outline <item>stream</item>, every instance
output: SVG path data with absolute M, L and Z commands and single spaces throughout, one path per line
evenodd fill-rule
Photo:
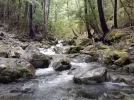
M 56 53 L 54 50 L 55 47 L 59 47 L 62 48 L 63 53 L 65 48 L 59 40 L 58 44 L 47 49 L 39 48 L 39 49 L 42 54 L 51 55 L 53 58 L 49 67 L 50 68 L 38 69 L 36 70 L 36 74 L 34 78 L 26 81 L 15 83 L 15 82 L 8 84 L 1 84 L 0 87 L 0 100 L 95 100 L 99 99 L 100 96 L 107 92 L 111 91 L 115 89 L 128 88 L 130 88 L 131 87 L 124 83 L 116 83 L 108 82 L 92 84 L 89 85 L 85 84 L 77 84 L 73 82 L 73 75 L 69 74 L 70 71 L 68 70 L 60 72 L 55 72 L 52 66 L 54 62 L 60 59 L 63 59 L 67 57 L 67 55 L 60 53 Z M 77 59 L 73 58 L 72 57 L 71 64 L 73 66 L 82 66 L 84 70 L 84 66 L 90 66 L 92 63 L 79 62 Z

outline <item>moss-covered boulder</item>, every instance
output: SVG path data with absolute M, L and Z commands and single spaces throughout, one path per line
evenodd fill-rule
M 106 49 L 110 49 L 108 48 L 110 47 L 104 44 L 100 44 L 96 47 L 100 50 Z
M 52 57 L 42 54 L 39 50 L 39 49 L 33 46 L 28 46 L 25 51 L 25 53 L 22 58 L 30 62 L 36 69 L 39 68 L 45 68 L 49 67 L 50 61 L 52 58 Z
M 67 60 L 61 60 L 59 61 L 54 63 L 53 66 L 54 70 L 57 71 L 69 70 L 71 67 L 71 65 L 69 61 Z
M 119 29 L 116 29 L 114 30 L 107 35 L 106 40 L 106 41 L 111 42 L 116 41 L 120 39 L 124 36 L 125 32 L 124 34 L 123 30 Z
M 79 46 L 72 46 L 70 47 L 65 50 L 65 54 L 69 54 L 78 53 L 81 51 L 79 50 L 83 50 L 83 47 Z
M 95 48 L 94 47 L 93 45 L 92 45 L 90 45 L 86 47 L 82 50 L 86 51 L 90 51 Z
M 22 59 L 6 58 L 0 58 L 0 83 L 7 83 L 12 82 L 22 79 L 24 79 L 22 80 L 32 78 L 35 74 L 35 70 L 33 66 L 28 62 L 27 61 Z
M 92 45 L 92 40 L 88 38 L 85 38 L 81 40 L 79 44 L 81 46 L 85 46 Z
M 127 52 L 117 51 L 119 50 L 109 50 L 108 52 L 107 50 L 107 54 L 106 52 L 104 63 L 108 65 L 110 65 L 114 64 L 120 67 L 124 66 L 125 65 L 130 63 L 131 62 Z
M 36 54 L 36 53 L 32 55 L 32 60 L 31 58 L 30 62 L 34 67 L 34 68 L 38 69 L 36 68 L 48 68 L 51 60 L 53 58 L 46 55 L 40 54 Z

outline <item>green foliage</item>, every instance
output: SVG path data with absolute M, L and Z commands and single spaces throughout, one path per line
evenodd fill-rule
M 49 0 L 47 0 L 47 7 L 48 25 L 49 31 L 50 33 L 54 33 L 56 36 L 60 38 L 65 37 L 73 37 L 74 35 L 74 33 L 78 35 L 85 34 L 86 32 L 85 21 L 84 4 L 84 0 L 50 0 L 50 7 L 49 4 Z M 19 27 L 23 29 L 23 28 L 28 27 L 29 13 L 29 11 L 26 12 L 26 2 L 28 2 L 28 5 L 32 4 L 33 8 L 33 24 L 35 25 L 39 25 L 39 27 L 44 27 L 44 3 L 43 5 L 44 0 L 0 0 L 0 5 L 4 5 L 4 7 L 2 6 L 0 6 L 1 11 L 0 12 L 1 14 L 4 13 L 4 18 L 6 18 L 6 21 L 10 23 L 12 26 L 11 28 L 10 26 L 10 31 L 15 23 L 19 23 L 20 26 Z M 126 0 L 121 0 L 122 2 L 121 4 L 120 0 L 118 2 L 118 25 L 119 27 L 123 27 L 126 23 L 134 24 L 134 12 L 133 8 L 134 3 L 133 0 L 129 0 L 129 2 Z M 86 17 L 88 18 L 89 26 L 90 30 L 96 33 L 101 33 L 101 31 L 99 19 L 97 4 L 97 0 L 87 0 L 88 12 L 88 13 Z M 114 2 L 115 1 L 111 2 L 113 0 L 103 0 L 103 6 L 105 17 L 106 20 L 109 28 L 111 28 L 113 25 Z M 9 14 L 10 21 L 7 20 L 8 9 L 11 14 L 10 16 Z M 20 18 L 20 20 L 18 22 L 18 15 Z

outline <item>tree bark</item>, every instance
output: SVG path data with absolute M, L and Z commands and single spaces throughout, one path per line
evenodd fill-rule
M 114 9 L 114 28 L 118 28 L 117 21 L 117 0 L 115 0 Z
M 103 7 L 102 4 L 102 0 L 97 0 L 98 6 L 99 16 L 101 25 L 103 32 L 102 40 L 104 40 L 105 37 L 109 30 L 107 26 L 106 21 L 104 15 Z
M 44 37 L 47 33 L 47 2 L 48 1 L 44 0 Z
M 50 11 L 51 0 L 48 0 L 48 10 L 47 17 L 47 21 L 49 19 Z
M 36 37 L 35 36 L 33 30 L 33 22 L 32 24 L 33 16 L 33 8 L 32 4 L 30 4 L 29 11 L 29 36 L 32 38 Z
M 88 34 L 88 38 L 92 38 L 92 35 L 89 28 L 88 16 L 87 5 L 87 0 L 84 0 L 85 4 L 85 19 L 86 27 Z

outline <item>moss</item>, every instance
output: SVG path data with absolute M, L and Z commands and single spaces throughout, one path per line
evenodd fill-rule
M 40 58 L 42 60 L 51 60 L 53 58 L 45 55 L 41 55 Z
M 122 57 L 120 58 L 114 62 L 114 64 L 121 67 L 125 65 L 130 63 L 130 61 L 129 57 Z
M 65 54 L 69 54 L 78 53 L 80 52 L 80 50 L 84 49 L 80 46 L 71 46 L 70 48 L 66 49 Z
M 117 51 L 119 50 L 112 50 L 114 51 L 111 50 L 107 52 L 106 57 L 104 63 L 108 65 L 110 64 L 114 64 L 121 67 L 122 66 L 130 63 L 130 59 L 127 53 L 128 52 Z
M 85 39 L 82 39 L 79 45 L 82 46 L 87 46 L 92 44 L 92 40 L 87 38 L 83 38 Z
M 131 38 L 130 42 L 133 43 L 134 43 L 134 37 L 132 38 Z
M 93 61 L 97 61 L 99 57 L 99 52 L 98 52 L 94 50 L 95 51 L 90 51 L 89 54 L 91 57 Z
M 17 63 L 16 64 L 17 67 L 22 67 L 21 64 Z
M 106 45 L 102 44 L 98 46 L 98 49 L 108 49 L 110 48 Z
M 19 73 L 21 77 L 25 78 L 29 78 L 33 77 L 33 75 L 28 69 L 24 68 L 21 68 L 19 69 L 20 73 Z
M 113 41 L 116 40 L 121 39 L 122 36 L 124 36 L 124 32 L 122 30 L 118 29 L 115 30 L 110 33 L 109 34 L 107 37 L 108 42 L 109 41 Z
M 10 68 L 10 64 L 8 62 L 6 65 L 7 68 Z
M 33 54 L 33 60 L 51 60 L 53 58 L 48 56 L 45 55 L 42 55 L 38 54 L 40 55 L 36 54 Z

